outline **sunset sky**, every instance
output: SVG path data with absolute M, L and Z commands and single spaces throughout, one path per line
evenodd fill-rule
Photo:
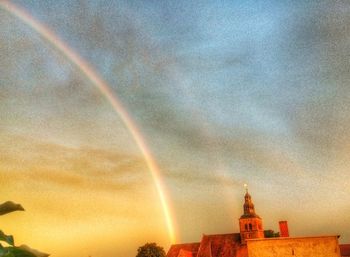
M 49 30 L 95 70 L 113 91 L 135 124 L 159 168 L 159 177 L 175 229 L 177 243 L 199 241 L 202 234 L 238 232 L 238 219 L 243 211 L 244 182 L 248 184 L 258 214 L 263 218 L 264 228 L 278 230 L 278 220 L 288 220 L 291 236 L 339 234 L 341 243 L 350 243 L 350 28 L 350 1 L 295 0 L 291 1 L 253 0 L 235 1 L 142 0 L 109 1 L 17 0 L 10 2 Z M 58 257 L 134 257 L 138 247 L 148 242 L 156 242 L 167 250 L 170 245 L 169 231 L 153 176 L 144 154 L 118 112 L 93 82 L 53 44 L 31 26 L 5 7 L 9 3 L 0 1 L 0 202 L 11 200 L 22 204 L 26 210 L 0 217 L 0 229 L 14 235 L 17 245 L 25 244 Z

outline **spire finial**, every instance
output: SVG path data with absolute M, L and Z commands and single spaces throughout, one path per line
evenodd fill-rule
M 246 191 L 247 194 L 248 192 L 248 186 L 245 182 L 244 187 Z

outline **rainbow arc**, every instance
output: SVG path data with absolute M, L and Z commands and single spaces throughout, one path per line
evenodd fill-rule
M 118 114 L 130 133 L 141 152 L 152 175 L 153 180 L 158 193 L 167 227 L 169 239 L 172 244 L 176 242 L 176 235 L 173 224 L 173 219 L 170 211 L 168 199 L 165 192 L 164 186 L 162 182 L 160 170 L 145 141 L 141 133 L 133 120 L 115 93 L 107 83 L 90 64 L 79 55 L 63 41 L 51 30 L 46 26 L 37 20 L 25 10 L 9 1 L 5 0 L 6 1 L 0 1 L 0 7 L 29 26 L 48 42 L 64 55 L 70 62 L 74 64 L 85 77 L 89 79 L 92 83 L 108 101 L 117 114 Z

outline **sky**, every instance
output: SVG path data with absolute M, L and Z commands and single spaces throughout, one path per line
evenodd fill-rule
M 85 1 L 17 0 L 11 2 L 25 11 L 59 38 L 94 69 L 118 98 L 135 124 L 159 168 L 161 182 L 176 233 L 176 243 L 200 241 L 201 235 L 238 232 L 238 219 L 243 212 L 244 183 L 248 184 L 257 212 L 263 219 L 264 228 L 278 230 L 278 220 L 288 220 L 291 236 L 340 235 L 340 243 L 349 243 L 350 182 L 350 132 L 350 2 L 326 0 L 294 1 L 170 1 Z M 6 233 L 14 235 L 17 245 L 26 244 L 57 257 L 70 256 L 96 257 L 135 256 L 138 247 L 148 242 L 156 242 L 167 250 L 171 243 L 164 212 L 152 173 L 143 154 L 129 129 L 107 99 L 88 77 L 66 56 L 28 24 L 0 5 L 0 201 L 11 200 L 22 204 L 27 211 L 1 216 L 1 227 Z

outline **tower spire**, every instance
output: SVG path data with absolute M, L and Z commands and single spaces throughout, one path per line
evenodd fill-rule
M 258 216 L 255 212 L 255 208 L 251 198 L 251 196 L 248 191 L 248 186 L 249 185 L 245 184 L 244 185 L 246 192 L 245 196 L 244 197 L 245 201 L 243 206 L 244 214 L 241 216 L 246 218 L 253 217 L 258 217 Z
M 244 197 L 243 214 L 239 220 L 240 226 L 241 242 L 244 243 L 246 242 L 246 239 L 257 238 L 263 238 L 264 234 L 262 224 L 262 220 L 255 212 L 255 208 L 251 198 L 251 196 L 248 191 L 248 187 L 247 184 L 244 184 L 245 190 L 246 192 Z

